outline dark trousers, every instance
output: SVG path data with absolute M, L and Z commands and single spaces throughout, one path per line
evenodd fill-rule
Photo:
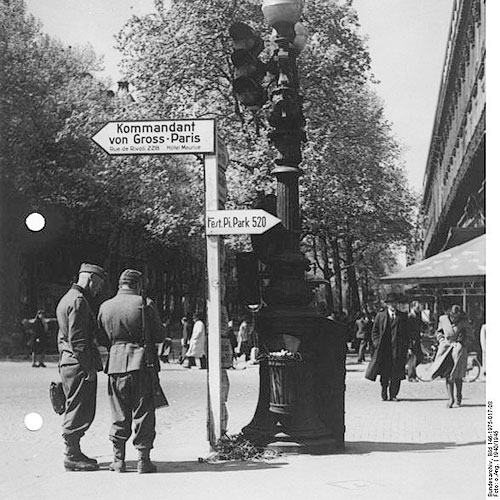
M 183 364 L 186 359 L 188 360 L 188 366 L 191 367 L 196 365 L 194 357 L 191 356 L 187 357 L 186 358 L 186 354 L 189 348 L 189 346 L 183 346 L 182 349 L 182 353 L 180 358 L 179 359 L 179 363 L 182 364 Z
M 412 352 L 409 357 L 407 366 L 408 368 L 408 379 L 416 379 L 417 377 L 416 371 L 417 361 L 417 355 Z
M 417 377 L 416 370 L 416 366 L 422 361 L 423 355 L 421 348 L 420 341 L 416 339 L 410 346 L 410 353 L 407 364 L 408 370 L 408 379 L 416 379 Z
M 72 437 L 80 439 L 89 428 L 95 418 L 96 403 L 97 379 L 92 382 L 84 380 L 87 374 L 81 369 L 80 364 L 61 366 L 59 369 L 66 399 L 66 407 L 63 419 L 62 430 L 63 428 L 63 437 Z
M 187 349 L 188 351 L 188 346 L 184 346 L 184 344 L 181 348 L 181 353 L 178 360 L 179 364 L 182 364 L 184 361 L 186 357 Z
M 380 380 L 383 393 L 387 393 L 387 390 L 389 390 L 389 398 L 395 398 L 399 392 L 401 383 L 401 379 L 394 379 L 387 375 L 381 375 Z
M 358 355 L 358 361 L 365 361 L 365 354 L 366 348 L 368 344 L 368 340 L 366 339 L 361 339 L 359 346 Z
M 155 437 L 155 410 L 150 375 L 146 370 L 141 370 L 128 373 L 109 375 L 108 382 L 108 388 L 112 417 L 112 423 L 109 436 L 113 443 L 119 444 L 127 441 L 132 433 L 132 423 L 134 427 L 134 438 L 133 443 L 136 448 L 148 450 L 152 448 Z

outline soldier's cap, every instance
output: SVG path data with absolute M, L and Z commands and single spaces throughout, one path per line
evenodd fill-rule
M 134 285 L 138 283 L 142 280 L 142 273 L 139 271 L 132 269 L 125 269 L 121 274 L 119 278 L 119 285 L 123 284 Z
M 106 273 L 104 269 L 98 265 L 86 263 L 82 263 L 80 268 L 79 273 L 90 273 L 94 274 L 98 276 L 104 280 L 106 279 Z

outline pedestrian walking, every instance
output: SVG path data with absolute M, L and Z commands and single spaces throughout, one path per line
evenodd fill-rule
M 239 356 L 244 355 L 245 357 L 245 361 L 248 361 L 250 353 L 250 337 L 251 333 L 247 318 L 243 318 L 239 326 L 237 337 L 237 346 L 236 351 Z
M 105 370 L 108 375 L 108 392 L 111 409 L 112 423 L 109 436 L 113 446 L 114 458 L 109 470 L 125 472 L 126 443 L 132 434 L 132 424 L 134 424 L 134 435 L 133 444 L 138 451 L 137 473 L 156 473 L 157 467 L 150 461 L 150 454 L 156 434 L 155 429 L 155 409 L 153 393 L 152 376 L 146 365 L 146 342 L 145 329 L 147 328 L 154 343 L 163 342 L 166 333 L 155 304 L 151 299 L 146 299 L 145 306 L 141 297 L 142 285 L 142 273 L 133 269 L 127 269 L 120 274 L 118 291 L 116 295 L 102 304 L 98 315 L 98 326 L 105 335 L 102 340 L 109 349 L 109 359 Z M 150 350 L 154 353 L 154 370 L 161 371 L 155 348 Z M 145 315 L 147 319 L 147 325 L 143 323 L 143 307 L 146 307 Z
M 437 337 L 439 344 L 432 370 L 432 378 L 440 377 L 445 378 L 448 398 L 447 407 L 452 408 L 455 403 L 460 407 L 462 403 L 462 393 L 463 377 L 465 376 L 467 368 L 468 348 L 473 342 L 473 334 L 472 329 L 460 305 L 453 305 L 447 313 L 439 317 L 437 333 Z M 456 389 L 456 400 L 455 397 L 455 387 Z
M 406 315 L 395 308 L 396 301 L 390 296 L 386 301 L 386 309 L 378 313 L 375 318 L 372 331 L 372 340 L 374 347 L 374 352 L 364 377 L 375 382 L 377 375 L 380 375 L 381 391 L 381 397 L 383 401 L 397 401 L 401 380 L 405 379 L 405 367 L 408 344 L 408 339 Z
M 229 320 L 228 322 L 227 329 L 227 336 L 229 340 L 231 348 L 232 356 L 232 362 L 230 367 L 228 368 L 235 369 L 235 363 L 237 359 L 236 356 L 236 349 L 238 342 L 236 336 L 234 332 L 234 326 L 233 320 Z
M 421 318 L 421 307 L 419 301 L 413 301 L 410 305 L 410 310 L 408 314 L 408 336 L 409 344 L 408 371 L 407 375 L 410 382 L 418 382 L 416 370 L 416 366 L 422 361 L 423 355 L 421 347 L 421 335 L 425 328 L 425 325 Z
M 207 365 L 206 360 L 206 339 L 205 326 L 199 313 L 195 313 L 193 316 L 193 320 L 194 324 L 188 350 L 186 353 L 187 358 L 191 357 L 199 360 L 199 369 L 206 369 Z
M 367 313 L 364 313 L 359 316 L 355 323 L 356 329 L 355 337 L 359 340 L 358 357 L 357 361 L 360 363 L 365 361 L 365 352 L 371 337 L 371 323 Z
M 169 336 L 170 324 L 170 319 L 168 319 L 162 323 L 163 325 L 165 335 L 163 341 L 158 345 L 157 354 L 159 360 L 163 363 L 170 363 L 170 354 L 172 353 L 173 343 L 173 339 Z
M 103 268 L 97 265 L 85 263 L 80 267 L 78 280 L 61 299 L 56 308 L 58 327 L 59 370 L 66 399 L 66 405 L 63 417 L 62 434 L 66 446 L 64 462 L 65 469 L 70 471 L 79 470 L 91 471 L 99 468 L 96 460 L 88 457 L 81 452 L 80 440 L 93 422 L 95 416 L 96 406 L 97 372 L 102 370 L 102 364 L 97 346 L 96 335 L 97 324 L 95 315 L 91 308 L 89 301 L 98 295 L 104 285 L 106 274 Z
M 231 341 L 228 335 L 229 331 L 229 326 L 227 330 L 222 329 L 221 336 L 221 434 L 224 435 L 227 433 L 229 416 L 227 406 L 227 402 L 229 394 L 230 385 L 227 370 L 234 368 L 233 363 L 233 349 L 231 345 Z
M 171 353 L 172 349 L 172 346 L 173 342 L 171 337 L 165 337 L 164 341 L 160 344 L 158 351 L 158 356 L 162 363 L 169 363 L 169 357 Z M 166 325 L 164 325 L 165 329 L 166 331 Z
M 45 311 L 39 310 L 36 315 L 32 327 L 30 342 L 32 354 L 32 367 L 47 367 L 44 363 L 47 344 L 47 326 L 44 320 L 45 318 Z
M 193 323 L 189 317 L 187 315 L 181 319 L 182 330 L 181 349 L 182 347 L 181 356 L 178 362 L 183 365 L 187 359 L 187 365 L 185 365 L 186 368 L 190 368 L 196 364 L 192 356 L 188 357 L 186 355 L 189 349 L 190 342 L 193 330 Z

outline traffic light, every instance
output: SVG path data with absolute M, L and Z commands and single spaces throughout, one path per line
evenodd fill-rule
M 229 29 L 229 33 L 233 41 L 234 52 L 232 53 L 231 58 L 234 68 L 233 92 L 240 103 L 247 107 L 255 109 L 259 108 L 267 101 L 267 95 L 265 90 L 262 85 L 262 81 L 266 73 L 266 66 L 258 57 L 264 47 L 264 43 L 261 37 L 248 26 L 245 23 L 237 22 L 232 24 Z
M 301 97 L 297 94 L 295 90 L 289 87 L 280 86 L 272 94 L 272 108 L 269 115 L 269 121 L 270 125 L 276 128 L 295 129 L 303 127 L 305 123 L 305 121 L 302 110 Z

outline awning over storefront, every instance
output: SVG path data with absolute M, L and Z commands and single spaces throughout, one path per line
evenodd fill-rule
M 403 270 L 394 274 L 381 278 L 384 283 L 422 284 L 453 283 L 477 281 L 484 281 L 486 273 L 486 235 L 482 235 L 461 245 L 451 248 L 410 266 Z

